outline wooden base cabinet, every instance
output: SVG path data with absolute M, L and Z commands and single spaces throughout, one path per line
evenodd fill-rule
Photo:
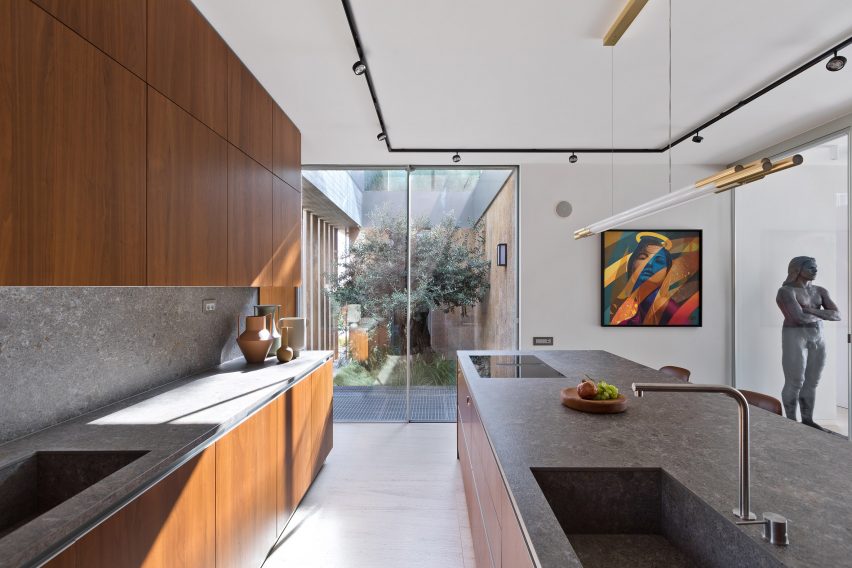
M 171 474 L 78 541 L 71 550 L 56 558 L 56 562 L 74 553 L 77 567 L 142 567 L 149 568 L 172 567 L 190 568 L 215 565 L 216 447 L 210 447 Z M 58 563 L 49 566 L 70 565 Z
M 237 568 L 260 567 L 277 536 L 277 433 L 279 404 L 272 403 L 260 410 L 216 443 L 216 568 Z
M 477 566 L 481 568 L 533 568 L 534 564 L 494 455 L 475 406 L 463 377 L 458 375 L 458 423 L 457 436 L 458 450 Z
M 316 477 L 330 452 L 333 444 L 333 378 L 332 363 L 329 361 L 312 374 L 311 432 L 312 460 L 312 480 Z
M 50 568 L 213 568 L 260 568 L 322 466 L 332 447 L 332 362 L 328 361 L 244 421 L 213 444 L 99 525 L 45 565 Z

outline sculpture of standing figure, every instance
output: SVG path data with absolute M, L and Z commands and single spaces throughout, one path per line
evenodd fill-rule
M 817 264 L 813 257 L 800 256 L 792 259 L 788 267 L 788 276 L 777 293 L 776 302 L 784 316 L 782 332 L 782 365 L 785 378 L 785 384 L 782 391 L 782 399 L 786 416 L 796 421 L 796 407 L 798 403 L 803 423 L 822 430 L 813 420 L 816 389 L 826 361 L 826 349 L 822 331 L 822 321 L 840 321 L 840 312 L 825 289 L 812 284 L 817 274 Z

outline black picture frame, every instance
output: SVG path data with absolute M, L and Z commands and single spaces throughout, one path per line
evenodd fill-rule
M 704 295 L 703 290 L 703 248 L 704 242 L 702 229 L 613 229 L 600 233 L 600 319 L 602 327 L 611 328 L 703 328 Z M 623 233 L 627 232 L 636 235 L 643 233 L 649 233 L 667 236 L 671 233 L 691 233 L 698 237 L 698 267 L 697 272 L 698 312 L 697 323 L 677 324 L 671 324 L 613 325 L 606 320 L 610 308 L 607 304 L 605 273 L 607 265 L 606 250 L 606 235 L 614 232 Z

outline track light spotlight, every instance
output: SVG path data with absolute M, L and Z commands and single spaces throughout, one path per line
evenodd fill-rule
M 352 68 L 353 72 L 357 75 L 362 75 L 367 71 L 366 63 L 365 65 L 360 59 L 353 64 Z
M 386 140 L 387 136 L 385 132 L 380 132 L 377 136 L 377 140 L 381 142 Z
M 834 55 L 826 64 L 826 69 L 833 72 L 839 71 L 844 68 L 848 58 L 837 54 L 837 51 L 834 51 Z
M 459 154 L 457 153 L 452 156 L 452 161 L 455 163 L 459 163 L 461 160 L 461 158 Z
M 576 163 L 578 160 L 578 158 L 574 152 L 573 151 L 571 155 L 569 158 L 569 162 L 572 164 Z
M 703 141 L 704 137 L 700 135 L 698 131 L 697 130 L 695 134 L 692 138 L 693 143 L 700 143 Z

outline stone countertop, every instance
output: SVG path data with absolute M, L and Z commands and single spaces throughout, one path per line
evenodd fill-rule
M 327 351 L 303 351 L 299 358 L 285 364 L 278 364 L 273 356 L 262 365 L 249 365 L 241 358 L 224 364 L 204 373 L 181 379 L 25 437 L 0 445 L 0 468 L 30 456 L 36 451 L 148 451 L 145 455 L 30 522 L 0 539 L 0 567 L 37 565 L 71 543 L 129 500 L 196 455 L 216 439 L 320 366 L 333 354 Z
M 530 467 L 597 468 L 662 468 L 732 523 L 737 520 L 730 512 L 738 503 L 738 406 L 730 398 L 716 394 L 650 393 L 639 399 L 631 394 L 631 382 L 678 382 L 657 371 L 603 351 L 461 351 L 457 354 L 473 399 L 538 562 L 544 568 L 582 566 L 531 471 Z M 751 406 L 751 507 L 758 516 L 769 510 L 790 518 L 790 546 L 780 547 L 763 542 L 761 526 L 737 527 L 784 566 L 818 567 L 852 566 L 852 444 L 842 438 L 828 434 Z M 628 397 L 628 410 L 622 414 L 600 415 L 576 412 L 561 405 L 559 389 L 579 383 L 585 373 L 615 385 Z M 479 377 L 469 355 L 517 355 L 535 355 L 567 378 L 497 379 Z

